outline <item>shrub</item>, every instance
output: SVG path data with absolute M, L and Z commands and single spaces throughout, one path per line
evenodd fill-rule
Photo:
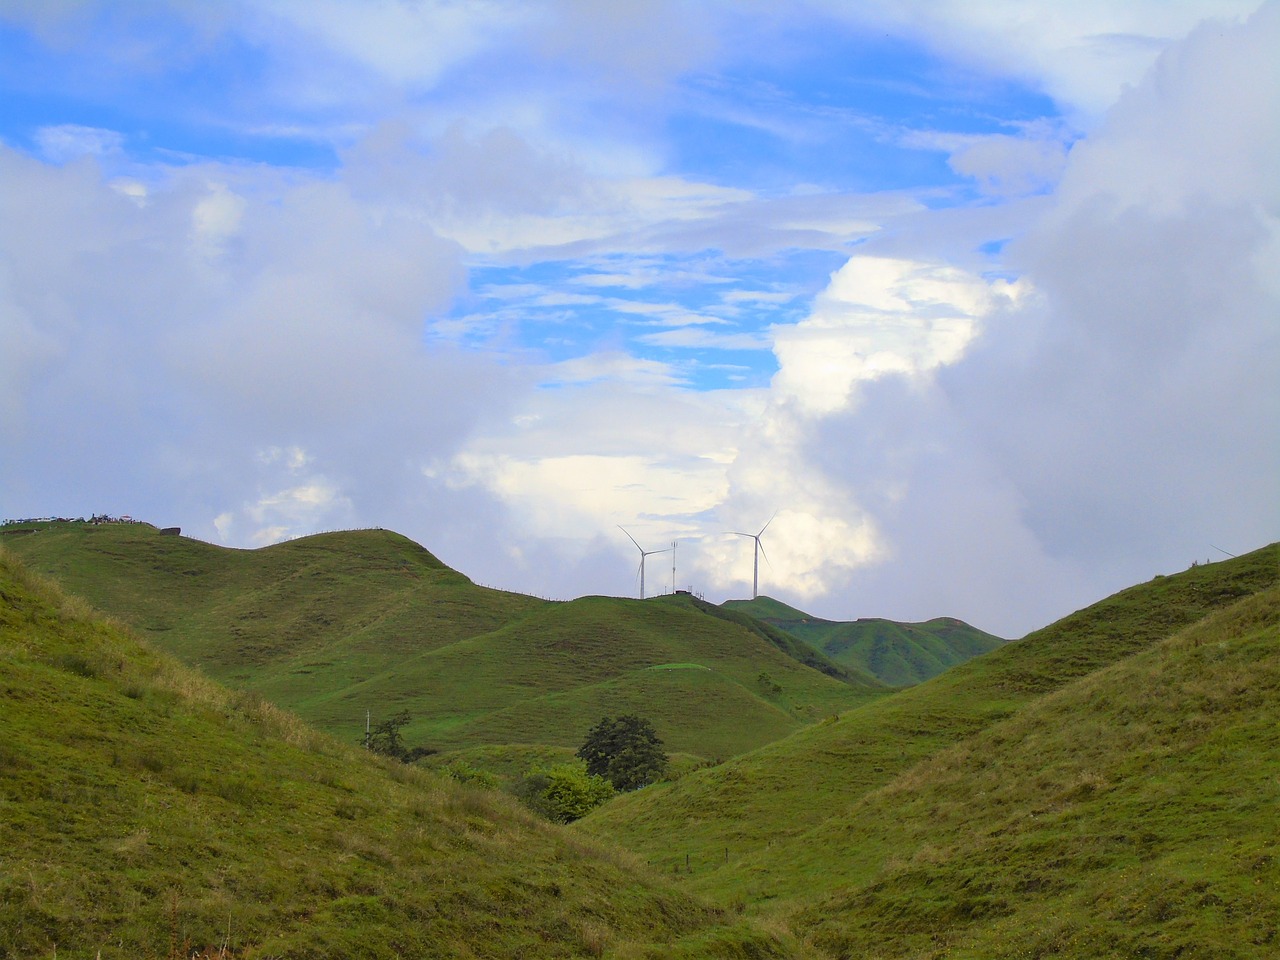
M 481 787 L 487 789 L 496 789 L 499 784 L 498 778 L 494 775 L 478 768 L 464 760 L 459 759 L 453 761 L 444 767 L 442 772 L 456 782 Z
M 533 767 L 515 787 L 513 792 L 527 806 L 543 817 L 558 823 L 571 823 L 614 796 L 614 788 L 604 777 L 588 773 L 582 766 L 575 764 L 564 764 L 549 768 Z

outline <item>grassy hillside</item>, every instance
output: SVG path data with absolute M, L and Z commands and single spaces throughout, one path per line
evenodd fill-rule
M 841 871 L 803 868 L 811 850 L 820 849 L 834 863 L 858 858 L 852 842 L 839 826 L 859 802 L 946 750 L 986 731 L 1044 696 L 1155 645 L 1186 626 L 1280 582 L 1280 548 L 1272 546 L 1237 559 L 1200 567 L 1131 588 L 987 655 L 953 668 L 936 678 L 861 707 L 713 769 L 698 771 L 678 781 L 619 799 L 583 821 L 584 827 L 597 835 L 613 837 L 648 858 L 671 864 L 691 863 L 690 885 L 722 897 L 750 902 L 789 901 L 812 895 L 838 877 Z
M 798 857 L 786 869 L 821 878 L 828 892 L 799 910 L 795 925 L 829 955 L 897 957 L 939 956 L 996 958 L 1039 957 L 1269 958 L 1280 954 L 1280 839 L 1275 831 L 1280 800 L 1280 588 L 1274 587 L 1220 610 L 1165 641 L 1060 689 L 859 799 L 788 852 Z
M 955 665 L 998 648 L 1007 641 L 952 618 L 937 618 L 921 623 L 903 623 L 877 618 L 867 618 L 854 621 L 829 621 L 814 617 L 767 597 L 727 602 L 725 608 L 746 613 L 801 640 L 831 660 L 848 669 L 862 671 L 891 686 L 908 686 L 935 676 Z
M 323 534 L 252 551 L 230 550 L 160 532 L 146 524 L 42 524 L 31 534 L 7 528 L 1 539 L 39 570 L 145 633 L 165 649 L 227 684 L 261 694 L 333 734 L 355 742 L 362 734 L 367 710 L 375 721 L 407 708 L 415 719 L 405 731 L 408 741 L 450 750 L 505 743 L 574 746 L 606 712 L 637 712 L 651 718 L 669 749 L 712 759 L 734 755 L 793 732 L 806 724 L 884 693 L 874 679 L 852 674 L 784 634 L 678 596 L 642 601 L 600 598 L 554 603 L 476 586 L 409 539 L 384 530 Z
M 227 957 L 612 957 L 801 956 L 793 944 L 677 891 L 630 859 L 529 817 L 499 794 L 478 792 L 342 745 L 250 694 L 234 694 L 155 652 L 31 575 L 0 550 L 0 671 L 5 735 L 0 741 L 0 957 L 131 958 L 192 956 L 196 950 Z

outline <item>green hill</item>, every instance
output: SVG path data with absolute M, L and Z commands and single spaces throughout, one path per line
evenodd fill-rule
M 5 736 L 0 741 L 0 956 L 90 958 L 207 957 L 616 957 L 801 956 L 786 938 L 693 899 L 629 858 L 532 818 L 498 793 L 477 791 L 333 741 L 251 694 L 233 693 L 181 666 L 26 572 L 10 555 L 0 550 L 0 672 Z
M 375 721 L 406 709 L 413 717 L 406 739 L 446 751 L 512 743 L 576 747 L 590 727 L 607 713 L 638 712 L 650 718 L 670 750 L 714 760 L 749 750 L 886 692 L 874 679 L 840 667 L 786 634 L 680 595 L 641 601 L 594 597 L 559 604 L 477 586 L 408 539 L 381 529 L 319 535 L 251 551 L 232 550 L 161 532 L 146 524 L 54 523 L 0 530 L 0 539 L 37 569 L 149 636 L 157 645 L 226 684 L 262 695 L 327 731 L 353 742 L 362 736 L 367 711 Z M 683 663 L 698 669 L 666 669 Z
M 937 618 L 921 623 L 905 623 L 876 618 L 867 618 L 854 621 L 829 621 L 814 617 L 766 596 L 755 600 L 726 602 L 723 607 L 746 613 L 801 640 L 833 661 L 849 669 L 864 672 L 891 686 L 902 687 L 926 680 L 960 663 L 996 649 L 1007 641 L 952 618 Z
M 831 955 L 911 958 L 929 953 L 977 957 L 1140 957 L 1269 958 L 1280 954 L 1280 841 L 1275 828 L 1280 789 L 1280 588 L 1272 588 L 1218 611 L 1171 638 L 1063 688 L 863 798 L 812 836 L 847 854 L 834 858 L 800 842 L 792 852 L 814 854 L 787 868 L 825 877 L 831 891 L 800 909 L 793 925 Z
M 669 866 L 690 865 L 689 887 L 781 915 L 837 956 L 1266 956 L 1268 950 L 1219 935 L 1212 950 L 1189 949 L 1206 924 L 1191 918 L 1202 898 L 1209 917 L 1232 914 L 1227 928 L 1260 938 L 1280 903 L 1267 846 L 1275 799 L 1277 649 L 1280 645 L 1280 547 L 1137 585 L 976 660 L 722 765 L 614 801 L 582 822 L 583 828 Z M 1163 917 L 1182 923 L 1168 951 L 1156 949 Z M 1248 865 L 1247 881 L 1225 880 L 1232 865 Z M 1092 936 L 1111 937 L 1116 950 L 1092 948 Z M 1093 895 L 1101 896 L 1096 928 L 1088 910 Z M 1162 732 L 1148 742 L 1146 713 Z M 1122 893 L 1127 875 L 1138 892 Z

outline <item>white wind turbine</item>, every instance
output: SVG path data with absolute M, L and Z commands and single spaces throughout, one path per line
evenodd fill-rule
M 647 556 L 672 551 L 674 547 L 655 550 L 645 551 L 630 533 L 619 525 L 619 529 L 623 531 L 638 549 L 640 553 L 639 578 L 640 576 L 640 599 L 645 599 L 645 561 Z
M 760 555 L 764 553 L 761 541 L 763 534 L 776 516 L 776 512 L 757 534 L 733 531 L 729 533 L 754 539 L 753 587 L 752 600 L 758 599 L 758 572 Z M 767 560 L 767 553 L 764 558 Z

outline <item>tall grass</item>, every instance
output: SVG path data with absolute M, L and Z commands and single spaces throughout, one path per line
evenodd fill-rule
M 722 923 L 721 912 L 673 889 L 614 852 L 534 820 L 507 796 L 463 787 L 331 740 L 256 696 L 234 693 L 194 674 L 122 630 L 106 624 L 0 552 L 0 690 L 4 690 L 4 733 L 0 756 L 0 957 L 156 958 L 181 956 L 360 957 L 578 957 L 615 949 L 663 950 Z

